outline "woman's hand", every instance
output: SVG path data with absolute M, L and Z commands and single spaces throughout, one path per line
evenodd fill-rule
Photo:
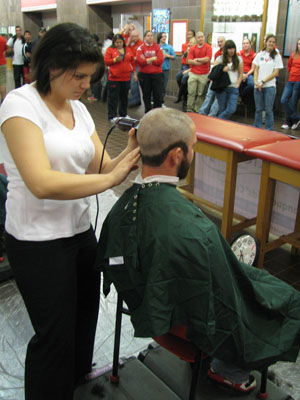
M 115 167 L 110 173 L 112 180 L 113 186 L 116 186 L 123 182 L 131 171 L 137 169 L 138 167 L 137 163 L 138 163 L 140 156 L 140 149 L 141 148 L 137 147 L 125 156 Z
M 228 72 L 229 71 L 229 67 L 227 65 L 223 68 L 223 72 Z
M 122 56 L 120 55 L 116 57 L 115 56 L 114 61 L 115 63 L 120 62 L 122 60 Z
M 136 72 L 133 72 L 133 81 L 136 82 L 137 82 L 138 79 L 137 74 Z
M 128 140 L 127 147 L 127 151 L 130 152 L 133 150 L 138 147 L 138 143 L 136 137 L 136 132 L 135 128 L 131 128 L 128 133 Z

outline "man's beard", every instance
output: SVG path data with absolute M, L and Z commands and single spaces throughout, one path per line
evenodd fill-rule
M 190 164 L 185 156 L 182 161 L 179 167 L 177 172 L 177 176 L 179 179 L 183 179 L 186 178 L 188 171 L 190 167 Z

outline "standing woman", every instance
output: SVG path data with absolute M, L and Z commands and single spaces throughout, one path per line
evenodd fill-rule
M 256 55 L 256 54 L 251 48 L 251 42 L 248 38 L 244 38 L 242 45 L 242 49 L 239 54 L 243 61 L 243 78 L 242 82 L 240 86 L 240 95 L 244 103 L 249 103 L 249 101 L 252 97 L 252 102 L 253 104 L 254 81 L 253 73 L 254 69 L 253 61 Z
M 254 126 L 261 128 L 262 126 L 262 112 L 266 111 L 265 124 L 266 130 L 272 130 L 274 125 L 273 107 L 276 94 L 276 77 L 279 76 L 279 69 L 283 68 L 282 58 L 276 49 L 276 38 L 273 34 L 266 37 L 266 46 L 258 53 L 253 61 L 255 66 L 254 75 L 254 84 L 255 86 L 254 91 L 255 109 L 256 107 Z
M 159 44 L 163 51 L 163 55 L 164 59 L 162 66 L 163 80 L 163 85 L 162 102 L 164 105 L 164 99 L 166 92 L 167 85 L 169 77 L 170 64 L 170 60 L 174 60 L 176 59 L 176 55 L 174 50 L 172 46 L 166 43 L 167 38 L 167 34 L 164 32 L 159 32 L 157 38 L 157 43 Z
M 297 128 L 300 123 L 300 117 L 297 113 L 297 109 L 298 101 L 300 97 L 300 39 L 298 37 L 295 52 L 291 55 L 289 59 L 287 68 L 289 73 L 289 79 L 285 87 L 281 98 L 281 102 L 285 108 L 286 114 L 286 123 L 280 128 L 286 129 L 290 128 L 294 130 Z
M 129 47 L 125 47 L 125 40 L 121 34 L 116 34 L 113 38 L 111 46 L 106 51 L 104 58 L 105 64 L 109 67 L 108 78 L 108 119 L 113 123 L 117 118 L 119 112 L 119 117 L 127 117 L 128 97 L 130 86 L 131 73 L 133 72 L 133 79 L 136 83 L 137 79 L 134 57 Z
M 158 108 L 162 106 L 162 64 L 164 60 L 161 47 L 156 43 L 154 43 L 153 33 L 147 30 L 144 34 L 144 43 L 137 49 L 136 56 L 136 62 L 139 67 L 139 82 L 142 89 L 145 108 L 145 114 L 152 109 L 151 102 L 152 94 L 153 96 L 154 104 L 154 108 Z
M 34 82 L 12 91 L 6 97 L 0 109 L 1 143 L 5 167 L 8 177 L 8 196 L 6 204 L 7 213 L 5 222 L 7 255 L 17 284 L 25 303 L 35 333 L 28 345 L 25 364 L 25 400 L 72 400 L 75 386 L 91 370 L 95 333 L 98 313 L 100 284 L 99 275 L 94 270 L 97 243 L 90 221 L 88 196 L 102 192 L 121 182 L 127 175 L 138 159 L 134 131 L 130 135 L 127 148 L 113 160 L 105 152 L 101 174 L 99 174 L 99 165 L 103 148 L 90 115 L 79 99 L 89 86 L 91 78 L 100 64 L 103 72 L 103 58 L 98 47 L 87 30 L 75 24 L 66 23 L 55 26 L 46 33 L 37 46 L 33 58 L 33 70 Z
M 239 93 L 239 87 L 242 81 L 243 77 L 243 62 L 241 57 L 237 56 L 235 43 L 231 40 L 227 40 L 223 50 L 223 54 L 218 57 L 217 58 L 214 64 L 214 66 L 218 64 L 223 64 L 224 66 L 223 71 L 228 73 L 230 80 L 230 85 L 221 91 L 216 93 L 216 97 L 218 102 L 219 110 L 218 118 L 225 119 L 229 119 L 236 110 Z

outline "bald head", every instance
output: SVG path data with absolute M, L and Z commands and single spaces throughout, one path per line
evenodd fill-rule
M 188 144 L 192 137 L 193 133 L 194 124 L 190 117 L 189 117 L 184 113 L 174 109 L 168 108 L 157 108 L 144 115 L 140 122 L 137 135 L 137 138 L 140 148 L 142 156 L 151 157 L 161 154 L 166 149 L 175 143 L 182 142 Z
M 220 36 L 217 38 L 217 42 L 220 49 L 221 50 L 224 48 L 226 40 L 224 36 Z

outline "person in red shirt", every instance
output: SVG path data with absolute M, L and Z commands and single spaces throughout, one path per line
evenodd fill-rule
M 243 79 L 239 90 L 243 103 L 247 104 L 252 96 L 253 100 L 254 99 L 253 95 L 254 91 L 254 79 L 253 75 L 254 71 L 254 66 L 252 63 L 256 55 L 256 54 L 251 48 L 251 42 L 248 38 L 244 38 L 242 45 L 242 50 L 237 54 L 242 58 L 243 62 Z
M 4 99 L 6 95 L 6 63 L 5 52 L 8 48 L 7 43 L 6 45 L 6 40 L 4 37 L 0 35 L 0 86 L 1 104 Z
M 138 76 L 140 85 L 142 89 L 145 108 L 145 114 L 152 109 L 151 102 L 151 98 L 153 93 L 154 108 L 158 108 L 162 106 L 162 89 L 163 83 L 162 66 L 163 60 L 164 62 L 163 52 L 159 44 L 154 42 L 153 33 L 150 31 L 146 31 L 144 35 L 144 43 L 137 49 L 136 56 L 136 62 L 139 67 L 139 72 Z
M 130 93 L 128 101 L 128 105 L 129 107 L 133 107 L 141 105 L 141 100 L 138 81 L 134 81 L 133 77 L 133 73 L 131 76 L 130 91 Z M 131 33 L 127 44 L 128 48 L 132 51 L 134 57 L 136 60 L 136 52 L 139 46 L 143 44 L 143 42 L 140 37 L 139 31 L 135 29 Z M 136 71 L 138 74 L 138 68 L 136 65 Z
M 134 57 L 130 49 L 125 46 L 125 41 L 121 34 L 118 34 L 113 37 L 112 44 L 105 52 L 104 59 L 106 66 L 109 66 L 108 81 L 108 119 L 112 122 L 116 122 L 119 107 L 119 117 L 128 117 L 127 113 L 128 103 L 128 95 L 130 84 L 131 73 L 133 70 L 133 79 L 137 80 Z
M 192 112 L 198 112 L 203 101 L 203 94 L 208 78 L 209 71 L 210 67 L 210 62 L 212 55 L 212 48 L 209 44 L 205 43 L 205 38 L 203 32 L 197 32 L 196 36 L 196 40 L 197 44 L 191 47 L 188 54 L 187 63 L 191 68 L 191 71 L 189 72 L 188 87 L 188 92 L 187 111 Z
M 295 52 L 291 54 L 290 58 L 289 58 L 287 67 L 289 74 L 289 78 L 287 82 L 282 95 L 281 100 L 286 112 L 286 122 L 282 126 L 283 129 L 290 129 L 296 130 L 300 123 L 300 115 L 297 114 L 297 107 L 298 101 L 300 97 L 300 36 L 297 40 L 296 48 Z
M 188 75 L 183 73 L 185 72 L 184 71 L 188 70 L 189 66 L 186 61 L 190 45 L 190 40 L 195 37 L 195 31 L 190 29 L 187 33 L 186 42 L 182 44 L 182 53 L 181 70 L 176 75 L 176 80 L 179 87 L 179 90 L 177 98 L 175 102 L 173 103 L 179 103 L 181 100 L 183 94 L 183 90 L 186 85 L 187 85 Z

